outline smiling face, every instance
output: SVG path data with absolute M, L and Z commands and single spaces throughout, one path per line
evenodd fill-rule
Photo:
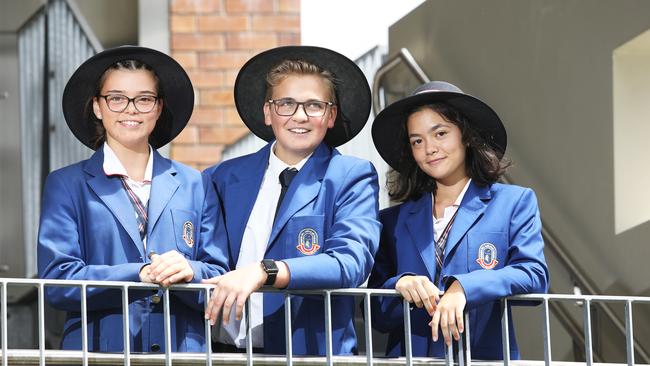
M 133 102 L 129 102 L 124 111 L 120 112 L 114 112 L 108 106 L 106 98 L 96 96 L 93 100 L 93 111 L 96 117 L 101 120 L 106 133 L 106 141 L 113 150 L 124 148 L 135 151 L 148 151 L 148 140 L 162 111 L 162 100 L 158 100 L 150 112 L 144 113 L 137 110 Z M 122 95 L 131 98 L 146 96 L 154 97 L 158 96 L 156 80 L 152 72 L 144 69 L 133 70 L 123 69 L 110 69 L 105 73 L 99 95 L 105 96 Z
M 419 168 L 428 175 L 444 185 L 452 185 L 460 180 L 468 177 L 465 166 L 466 148 L 462 141 L 462 134 L 460 128 L 455 124 L 446 120 L 443 116 L 428 107 L 424 107 L 409 115 L 407 122 L 407 129 L 412 155 Z
M 329 128 L 333 127 L 337 112 L 336 105 L 328 106 L 322 117 L 309 117 L 305 112 L 303 106 L 299 106 L 293 116 L 282 116 L 277 113 L 275 104 L 265 102 L 264 107 L 265 124 L 272 127 L 276 139 L 275 150 L 276 156 L 286 163 L 292 165 L 297 163 L 314 151 L 323 140 Z M 304 75 L 292 74 L 284 78 L 280 83 L 273 87 L 270 99 L 276 100 L 290 98 L 298 102 L 314 101 L 323 101 L 328 102 L 332 101 L 331 88 L 325 79 L 317 75 Z

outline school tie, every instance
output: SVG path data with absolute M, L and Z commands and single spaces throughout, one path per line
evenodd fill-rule
M 130 187 L 127 182 L 127 177 L 121 176 L 121 180 L 124 188 L 127 194 L 136 214 L 136 221 L 138 225 L 139 232 L 141 239 L 143 243 L 146 235 L 147 224 L 148 218 L 147 210 L 148 202 L 147 205 L 143 205 L 141 201 Z
M 278 212 L 284 197 L 292 181 L 298 172 L 298 170 L 294 168 L 287 168 L 281 172 L 279 176 L 279 181 L 281 185 L 281 190 L 280 194 L 276 208 L 275 217 L 277 217 Z
M 444 261 L 444 255 L 447 239 L 458 210 L 457 210 L 449 221 L 435 244 L 436 273 L 434 281 L 434 285 L 438 286 L 438 284 Z

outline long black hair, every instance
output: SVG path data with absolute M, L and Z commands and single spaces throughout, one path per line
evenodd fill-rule
M 479 132 L 460 111 L 444 102 L 439 102 L 416 107 L 408 115 L 425 109 L 429 109 L 437 113 L 444 118 L 447 122 L 452 123 L 460 129 L 463 143 L 466 147 L 465 164 L 466 173 L 477 185 L 484 186 L 497 182 L 511 164 L 507 159 L 499 159 L 497 153 L 483 138 Z M 401 126 L 398 138 L 401 146 L 400 153 L 400 172 L 393 170 L 389 172 L 387 185 L 391 199 L 400 202 L 418 198 L 424 193 L 436 192 L 436 182 L 434 178 L 428 175 L 419 168 L 413 157 L 409 141 L 406 123 Z

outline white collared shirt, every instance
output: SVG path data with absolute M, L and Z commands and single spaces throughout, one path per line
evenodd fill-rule
M 235 269 L 263 260 L 271 233 L 277 205 L 281 190 L 281 185 L 279 181 L 279 176 L 282 171 L 288 168 L 293 168 L 300 170 L 311 156 L 311 154 L 293 166 L 289 166 L 277 157 L 274 152 L 275 141 L 270 150 L 268 166 L 265 173 L 255 202 L 251 212 L 243 234 L 239 255 Z M 244 321 L 236 321 L 235 312 L 232 311 L 230 320 L 227 326 L 220 325 L 217 338 L 220 343 L 233 344 L 239 348 L 245 348 L 246 325 Z M 250 296 L 252 339 L 253 347 L 263 347 L 263 293 L 254 293 Z
M 433 204 L 432 211 L 434 239 L 437 242 L 440 236 L 458 209 L 471 182 L 471 178 L 470 178 L 458 196 L 453 204 L 445 208 L 443 213 L 443 217 L 439 218 L 435 218 L 435 197 L 432 192 L 432 200 Z
M 104 159 L 103 164 L 103 170 L 107 176 L 123 176 L 127 178 L 126 182 L 140 200 L 142 204 L 146 206 L 150 197 L 153 165 L 153 155 L 151 146 L 149 146 L 149 158 L 145 169 L 144 180 L 142 181 L 137 181 L 131 178 L 117 156 L 107 143 L 105 142 L 103 146 Z M 137 214 L 134 209 L 134 215 L 137 219 Z M 146 236 L 144 241 L 145 249 L 146 247 Z

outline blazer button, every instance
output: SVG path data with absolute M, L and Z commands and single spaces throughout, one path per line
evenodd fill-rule
M 155 343 L 153 344 L 152 344 L 150 348 L 152 352 L 159 352 L 161 347 L 160 346 L 160 345 Z
M 160 296 L 156 294 L 156 295 L 151 296 L 151 302 L 155 304 L 156 304 L 160 303 L 161 299 L 161 297 Z

